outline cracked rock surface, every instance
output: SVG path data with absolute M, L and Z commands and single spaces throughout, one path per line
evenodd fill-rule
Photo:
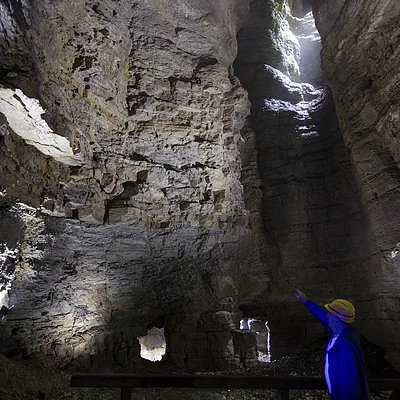
M 55 2 L 3 2 L 0 44 L 1 53 L 0 136 L 0 168 L 2 241 L 19 256 L 12 263 L 0 266 L 7 274 L 7 292 L 2 302 L 16 305 L 1 332 L 1 352 L 14 356 L 38 353 L 52 355 L 61 366 L 76 361 L 78 369 L 102 370 L 115 364 L 128 370 L 143 369 L 137 338 L 153 326 L 165 327 L 171 362 L 179 366 L 217 368 L 239 366 L 239 357 L 234 351 L 233 335 L 241 315 L 238 305 L 241 264 L 248 262 L 245 250 L 249 244 L 250 232 L 240 179 L 240 131 L 249 112 L 249 100 L 231 68 L 237 50 L 236 33 L 248 11 L 247 1 L 227 0 L 214 4 L 208 1 L 132 1 L 68 1 Z
M 364 316 L 363 329 L 369 329 L 369 339 L 390 349 L 389 359 L 398 366 L 399 356 L 399 322 L 400 300 L 397 288 L 400 276 L 400 260 L 397 253 L 400 234 L 399 213 L 400 174 L 399 167 L 399 146 L 398 133 L 400 128 L 398 106 L 400 97 L 398 68 L 399 64 L 399 37 L 400 31 L 397 20 L 400 10 L 400 4 L 390 1 L 377 2 L 371 1 L 363 5 L 347 1 L 339 1 L 334 4 L 324 1 L 314 5 L 317 26 L 321 34 L 323 43 L 322 62 L 325 77 L 333 93 L 339 122 L 346 145 L 350 150 L 353 171 L 362 204 L 374 242 L 368 262 L 359 276 L 367 279 L 362 289 L 360 313 Z M 371 330 L 371 324 L 377 328 Z

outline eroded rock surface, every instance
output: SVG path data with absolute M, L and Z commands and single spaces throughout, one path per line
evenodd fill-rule
M 43 111 L 36 123 L 45 126 L 44 140 L 59 140 L 58 149 L 67 143 L 62 157 L 23 134 L 13 121 L 18 112 L 29 127 L 23 131 L 34 135 L 33 119 L 27 103 L 32 101 L 12 89 L 4 89 L 0 107 L 2 127 L 0 185 L 8 193 L 35 208 L 21 210 L 21 206 L 5 204 L 1 218 L 2 227 L 18 240 L 14 243 L 4 234 L 3 242 L 19 251 L 8 301 L 16 306 L 1 332 L 3 352 L 30 354 L 39 352 L 53 356 L 63 365 L 80 357 L 78 367 L 103 369 L 115 362 L 125 368 L 140 368 L 139 346 L 136 337 L 146 334 L 149 324 L 165 326 L 170 360 L 181 368 L 222 368 L 239 365 L 239 356 L 235 355 L 233 330 L 238 326 L 241 313 L 237 308 L 238 283 L 250 234 L 240 178 L 240 131 L 249 112 L 247 94 L 232 74 L 231 65 L 237 53 L 236 33 L 248 11 L 247 2 L 229 0 L 218 2 L 100 2 L 95 1 L 27 2 L 5 2 L 2 6 L 4 20 L 1 26 L 2 76 L 4 84 L 16 88 L 26 66 L 33 66 L 30 76 L 31 93 L 36 87 Z
M 19 27 L 26 35 L 28 57 L 34 60 L 40 88 L 40 98 L 47 111 L 47 119 L 56 133 L 68 139 L 75 155 L 84 161 L 82 168 L 74 168 L 70 177 L 59 189 L 61 199 L 55 203 L 52 210 L 87 221 L 103 223 L 120 221 L 123 217 L 145 225 L 168 224 L 170 219 L 192 224 L 199 214 L 211 220 L 213 202 L 240 206 L 240 187 L 233 182 L 238 180 L 237 144 L 241 122 L 247 114 L 248 105 L 243 91 L 231 78 L 228 68 L 236 53 L 236 31 L 246 12 L 246 4 L 227 1 L 215 6 L 206 2 L 194 6 L 185 2 L 174 4 L 170 2 L 142 5 L 137 3 L 69 2 L 8 5 L 10 15 L 19 13 L 25 24 Z M 4 39 L 5 55 L 11 52 L 12 43 Z M 13 33 L 10 26 L 4 25 L 5 36 Z M 3 71 L 12 68 L 4 61 Z
M 346 145 L 350 149 L 352 165 L 359 193 L 376 248 L 371 251 L 364 269 L 358 274 L 358 279 L 364 278 L 366 282 L 360 290 L 360 298 L 364 301 L 359 307 L 363 328 L 367 330 L 370 339 L 388 348 L 388 358 L 398 366 L 399 354 L 399 321 L 400 301 L 398 287 L 400 275 L 400 260 L 397 252 L 400 235 L 399 213 L 400 207 L 399 194 L 400 190 L 399 151 L 398 133 L 400 128 L 398 106 L 400 96 L 399 85 L 399 34 L 398 17 L 400 10 L 400 5 L 392 1 L 375 2 L 371 1 L 362 5 L 355 2 L 343 1 L 333 2 L 315 2 L 314 9 L 317 25 L 323 40 L 322 60 L 324 73 L 333 93 L 340 125 Z
M 323 37 L 323 61 L 335 99 L 322 81 L 318 52 L 321 46 L 309 15 L 302 18 L 290 16 L 286 4 L 280 5 L 261 0 L 252 2 L 250 14 L 238 35 L 239 53 L 235 63 L 235 72 L 247 90 L 252 104 L 252 120 L 258 157 L 263 224 L 260 245 L 260 264 L 263 272 L 270 271 L 268 290 L 262 281 L 253 283 L 241 307 L 247 317 L 265 317 L 270 322 L 272 355 L 279 355 L 290 347 L 296 348 L 306 337 L 311 338 L 321 333 L 316 324 L 293 301 L 293 287 L 301 287 L 313 299 L 322 303 L 331 298 L 349 298 L 357 305 L 357 325 L 363 334 L 389 349 L 388 358 L 396 363 L 398 345 L 394 346 L 398 321 L 392 317 L 399 311 L 398 295 L 394 285 L 398 278 L 398 261 L 396 257 L 398 218 L 395 212 L 399 206 L 395 183 L 396 169 L 389 157 L 379 159 L 386 164 L 381 171 L 372 161 L 374 155 L 369 144 L 360 152 L 353 147 L 348 126 L 353 127 L 354 115 L 362 116 L 352 108 L 362 101 L 350 81 L 365 75 L 360 65 L 369 66 L 369 60 L 356 61 L 361 70 L 352 70 L 352 63 L 346 60 L 344 45 L 335 35 L 341 30 L 340 37 L 348 38 L 349 33 L 341 25 L 354 26 L 356 21 L 339 18 L 333 31 L 330 7 L 339 14 L 340 4 L 316 6 L 317 23 Z M 361 193 L 372 188 L 377 196 L 380 211 Z M 371 144 L 372 137 L 353 132 L 358 141 Z M 391 219 L 387 231 L 378 220 L 378 215 L 383 220 Z M 382 321 L 374 320 L 385 309 Z M 362 172 L 367 169 L 376 171 L 373 175 Z M 339 83 L 344 72 L 348 80 Z M 363 100 L 369 102 L 370 90 Z M 376 340 L 383 328 L 385 335 Z M 375 146 L 382 146 L 376 136 Z M 390 174 L 390 179 L 386 180 L 382 175 Z M 382 246 L 382 239 L 391 242 Z M 336 105 L 338 109 L 339 122 L 336 116 Z M 367 52 L 366 48 L 355 53 Z M 255 51 L 259 46 L 264 51 Z M 387 120 L 387 113 L 381 116 Z

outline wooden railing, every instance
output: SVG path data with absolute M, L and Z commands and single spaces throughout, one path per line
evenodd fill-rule
M 71 377 L 70 387 L 102 387 L 107 388 L 116 387 L 121 388 L 121 400 L 132 400 L 132 393 L 134 388 L 190 388 L 196 390 L 217 390 L 240 389 L 272 389 L 276 390 L 276 398 L 280 400 L 285 400 L 289 399 L 289 390 L 293 389 L 308 390 L 328 390 L 324 378 L 277 377 L 263 376 L 208 375 L 197 374 L 189 375 L 171 374 L 173 375 L 147 375 L 125 374 L 76 374 Z M 400 391 L 400 379 L 369 379 L 368 384 L 371 392 L 380 391 Z

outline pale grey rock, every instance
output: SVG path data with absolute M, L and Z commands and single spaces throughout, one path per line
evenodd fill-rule
M 181 361 L 191 368 L 210 368 L 238 365 L 227 337 L 235 325 L 232 321 L 235 302 L 226 296 L 236 296 L 234 271 L 227 261 L 226 266 L 218 260 L 228 260 L 238 243 L 245 232 L 229 230 L 229 234 L 214 228 L 205 229 L 200 237 L 197 228 L 175 228 L 168 231 L 156 229 L 146 230 L 126 224 L 118 224 L 101 227 L 57 218 L 31 215 L 25 218 L 23 233 L 20 232 L 20 255 L 9 296 L 15 307 L 2 333 L 1 351 L 18 351 L 28 354 L 42 353 L 53 357 L 63 366 L 77 358 L 80 368 L 87 364 L 87 355 L 93 355 L 93 368 L 97 370 L 106 365 L 109 356 L 100 355 L 112 352 L 118 364 L 130 368 L 140 368 L 140 360 L 132 364 L 135 338 L 147 334 L 146 327 L 162 319 L 166 329 L 167 343 L 171 342 L 171 362 L 178 366 Z M 192 340 L 192 335 L 203 335 L 205 341 L 209 333 L 205 354 Z M 207 319 L 208 310 L 216 310 L 214 322 L 202 327 L 203 318 Z M 216 352 L 215 356 L 207 356 L 208 352 Z M 12 336 L 11 331 L 19 333 Z M 228 335 L 219 335 L 228 331 Z M 196 358 L 201 353 L 200 361 Z
M 35 61 L 41 80 L 41 100 L 48 110 L 48 117 L 55 132 L 68 138 L 75 154 L 87 163 L 84 167 L 74 170 L 71 178 L 66 177 L 50 210 L 57 214 L 97 223 L 118 221 L 126 215 L 129 220 L 139 220 L 141 224 L 151 224 L 150 220 L 161 220 L 163 224 L 170 224 L 166 215 L 159 216 L 146 205 L 150 202 L 159 201 L 165 196 L 162 191 L 154 191 L 150 183 L 139 182 L 135 199 L 129 204 L 119 197 L 124 191 L 123 185 L 136 185 L 135 173 L 161 167 L 165 176 L 171 170 L 191 172 L 209 168 L 225 171 L 223 189 L 229 193 L 228 181 L 232 173 L 239 179 L 238 170 L 229 172 L 232 163 L 237 164 L 238 154 L 229 150 L 231 145 L 236 146 L 241 122 L 248 112 L 248 106 L 241 88 L 232 84 L 227 68 L 236 54 L 236 32 L 247 11 L 247 2 L 226 1 L 213 5 L 208 2 L 196 3 L 195 9 L 191 3 L 130 4 L 62 2 L 52 7 L 45 4 L 37 4 L 24 8 L 25 24 L 21 29 L 28 27 L 26 38 L 31 56 Z M 199 202 L 204 200 L 204 195 L 201 191 L 181 200 L 183 204 L 192 204 L 198 209 Z M 205 201 L 212 206 L 212 177 L 205 192 Z M 181 221 L 199 210 L 188 209 Z M 176 214 L 179 208 L 175 207 L 164 212 Z M 223 160 L 224 154 L 232 154 L 232 158 Z
M 9 296 L 16 305 L 14 319 L 8 319 L 1 350 L 33 354 L 39 352 L 56 358 L 61 366 L 75 361 L 76 368 L 99 370 L 109 368 L 113 354 L 118 364 L 130 369 L 149 367 L 140 360 L 137 338 L 146 334 L 148 325 L 159 319 L 165 324 L 167 339 L 205 332 L 196 327 L 201 315 L 220 312 L 211 345 L 219 349 L 218 333 L 231 329 L 238 319 L 236 282 L 237 268 L 245 253 L 243 245 L 250 234 L 240 178 L 240 131 L 249 112 L 249 105 L 245 91 L 234 77 L 229 67 L 236 55 L 236 33 L 248 10 L 248 3 L 243 1 L 203 2 L 87 2 L 63 1 L 56 4 L 44 3 L 21 4 L 20 8 L 7 7 L 24 15 L 24 26 L 18 26 L 25 34 L 25 58 L 33 60 L 38 78 L 40 103 L 46 111 L 43 116 L 53 132 L 67 140 L 73 154 L 82 164 L 60 171 L 55 156 L 40 157 L 30 150 L 29 163 L 20 170 L 19 160 L 29 149 L 27 141 L 7 133 L 0 184 L 11 194 L 38 208 L 37 213 L 21 221 L 23 228 L 18 234 L 20 256 Z M 225 354 L 225 343 L 214 358 L 202 357 L 208 369 L 238 364 L 232 352 Z M 178 347 L 169 362 L 202 367 L 190 350 L 183 353 Z M 21 184 L 13 189 L 12 180 L 16 178 L 34 182 L 31 191 Z M 40 180 L 44 158 L 51 167 L 53 173 Z M 3 220 L 14 213 L 9 209 Z M 8 336 L 13 329 L 18 334 Z
M 29 146 L 33 146 L 45 156 L 53 159 L 57 162 L 71 166 L 81 166 L 79 158 L 74 155 L 67 139 L 52 132 L 48 125 L 41 117 L 44 111 L 36 99 L 32 99 L 24 95 L 20 89 L 13 90 L 5 89 L 0 89 L 0 112 L 5 120 L 4 124 L 16 135 L 20 138 Z

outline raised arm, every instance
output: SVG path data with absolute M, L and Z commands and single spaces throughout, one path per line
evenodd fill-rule
M 332 333 L 332 331 L 328 324 L 327 311 L 322 307 L 308 299 L 306 295 L 298 289 L 296 289 L 296 296 L 299 301 L 303 303 L 312 314 L 321 322 L 324 327 L 328 332 Z
M 296 287 L 296 296 L 299 301 L 303 303 L 305 303 L 307 300 L 307 296 L 302 292 L 298 289 Z

